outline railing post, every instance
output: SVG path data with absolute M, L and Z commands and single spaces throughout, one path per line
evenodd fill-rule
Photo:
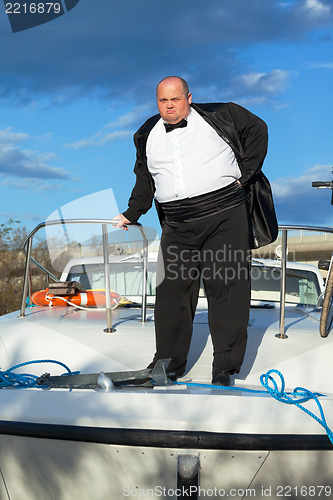
M 148 270 L 148 239 L 145 231 L 143 227 L 139 224 L 139 229 L 141 233 L 143 240 L 143 272 L 142 293 L 142 297 L 141 320 L 141 324 L 147 321 L 146 317 L 147 305 L 147 292 Z
M 285 307 L 286 285 L 286 271 L 287 249 L 287 230 L 283 228 L 282 233 L 282 244 L 281 267 L 280 292 L 280 311 L 279 330 L 279 334 L 276 334 L 276 338 L 285 339 L 289 337 L 285 333 Z
M 109 267 L 108 241 L 108 224 L 102 224 L 103 238 L 103 249 L 104 263 L 105 285 L 106 312 L 107 326 L 104 330 L 104 332 L 109 333 L 114 333 L 116 330 L 112 327 L 111 297 Z
M 27 239 L 27 248 L 26 255 L 25 270 L 23 288 L 22 299 L 21 304 L 20 317 L 25 317 L 26 300 L 28 296 L 29 281 L 30 263 L 31 254 L 32 246 L 32 238 Z

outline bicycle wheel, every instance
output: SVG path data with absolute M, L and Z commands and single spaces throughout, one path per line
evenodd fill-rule
M 332 326 L 333 316 L 333 302 L 332 298 L 333 292 L 333 266 L 331 266 L 329 273 L 326 280 L 325 291 L 324 297 L 320 319 L 320 333 L 321 337 L 327 337 L 330 331 Z

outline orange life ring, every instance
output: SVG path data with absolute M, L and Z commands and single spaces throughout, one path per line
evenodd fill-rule
M 74 305 L 90 307 L 102 306 L 106 306 L 105 294 L 105 290 L 88 290 L 84 292 L 79 292 L 74 295 L 59 296 L 49 293 L 48 287 L 47 289 L 38 291 L 33 294 L 31 298 L 32 302 L 36 305 L 45 306 L 66 306 Z M 112 305 L 118 304 L 121 297 L 117 292 L 110 292 Z

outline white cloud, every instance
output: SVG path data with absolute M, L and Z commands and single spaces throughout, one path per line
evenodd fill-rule
M 315 63 L 309 64 L 309 68 L 312 69 L 333 69 L 333 62 L 325 62 L 327 63 L 322 62 L 320 63 Z
M 76 150 L 88 147 L 96 147 L 103 146 L 108 143 L 124 139 L 133 135 L 131 131 L 117 131 L 109 133 L 106 133 L 104 129 L 95 134 L 91 136 L 86 139 L 82 139 L 75 142 L 71 143 L 65 145 L 66 148 Z
M 254 72 L 245 74 L 241 76 L 236 79 L 236 84 L 244 91 L 257 93 L 261 94 L 263 100 L 265 95 L 279 93 L 285 90 L 289 82 L 289 79 L 291 75 L 291 72 L 279 69 L 275 69 L 267 73 L 256 73 Z
M 8 128 L 0 130 L 0 144 L 3 145 L 3 144 L 7 145 L 14 144 L 27 140 L 29 137 L 29 135 L 25 133 L 15 132 L 13 132 L 12 127 L 8 127 Z
M 146 104 L 146 105 L 137 106 L 130 111 L 119 117 L 116 121 L 108 123 L 104 128 L 124 128 L 131 127 L 141 121 L 143 116 L 151 116 L 152 112 L 151 106 Z
M 306 170 L 302 175 L 296 177 L 288 176 L 276 180 L 271 183 L 274 194 L 275 197 L 283 200 L 284 198 L 293 197 L 297 194 L 303 193 L 312 190 L 312 181 L 327 181 L 332 179 L 332 165 L 316 165 Z
M 330 204 L 332 192 L 328 189 L 317 190 L 311 186 L 313 181 L 328 181 L 332 180 L 332 171 L 333 165 L 320 165 L 318 164 L 304 171 L 301 175 L 284 177 L 271 182 L 278 220 L 280 224 L 287 223 L 287 224 L 326 225 L 332 226 L 333 214 L 333 209 Z
M 289 8 L 293 6 L 295 2 L 295 0 L 294 1 L 284 2 L 279 2 L 277 5 L 280 7 L 285 8 Z
M 23 150 L 14 146 L 5 146 L 0 151 L 0 174 L 6 175 L 7 177 L 16 178 L 52 179 L 66 180 L 73 179 L 73 176 L 63 168 L 49 165 L 49 162 L 54 160 L 57 156 L 53 153 L 41 153 L 29 150 Z
M 145 105 L 137 106 L 122 115 L 115 120 L 106 124 L 98 131 L 94 134 L 88 137 L 65 145 L 67 148 L 76 150 L 88 147 L 96 147 L 103 146 L 108 143 L 132 137 L 134 130 L 119 130 L 113 131 L 114 128 L 121 129 L 133 127 L 136 129 L 140 123 L 141 124 L 145 117 L 147 117 L 154 113 L 151 105 L 147 104 Z
M 316 17 L 321 16 L 323 16 L 330 13 L 330 6 L 325 4 L 319 0 L 305 0 L 304 6 L 305 10 L 306 10 Z
M 27 190 L 35 192 L 41 192 L 56 191 L 62 188 L 60 184 L 45 182 L 41 180 L 37 179 L 27 178 L 21 179 L 6 179 L 0 183 L 1 186 L 7 188 L 12 188 L 20 190 Z
M 52 165 L 58 159 L 56 154 L 52 152 L 41 152 L 38 150 L 24 149 L 20 143 L 25 142 L 29 140 L 29 145 L 32 142 L 44 142 L 49 140 L 50 134 L 46 133 L 38 137 L 33 137 L 26 133 L 14 131 L 12 127 L 0 130 L 0 175 L 2 180 L 1 185 L 6 187 L 25 188 L 35 191 L 58 189 L 55 185 L 47 184 L 46 180 L 52 179 L 62 180 L 74 180 L 74 177 L 65 169 L 61 167 Z

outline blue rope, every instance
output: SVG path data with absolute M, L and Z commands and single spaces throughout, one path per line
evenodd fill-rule
M 283 403 L 295 405 L 323 426 L 330 441 L 333 445 L 333 433 L 327 424 L 321 404 L 318 399 L 319 396 L 325 396 L 319 393 L 314 393 L 302 387 L 296 387 L 293 392 L 285 392 L 285 382 L 282 373 L 275 369 L 273 369 L 260 376 L 260 382 L 266 390 L 244 388 L 232 386 L 224 386 L 209 384 L 204 384 L 180 382 L 175 382 L 175 384 L 193 387 L 197 387 L 212 388 L 222 390 L 247 392 L 252 393 L 268 393 L 277 400 Z M 301 404 L 313 399 L 316 403 L 320 414 L 320 418 Z M 280 388 L 279 390 L 278 382 L 273 378 L 272 374 L 279 376 Z
M 330 428 L 328 427 L 321 404 L 318 399 L 321 394 L 314 393 L 302 387 L 296 387 L 291 395 L 299 399 L 294 399 L 284 392 L 285 385 L 283 375 L 277 370 L 270 370 L 265 374 L 261 375 L 260 380 L 261 384 L 266 388 L 268 393 L 274 398 L 279 401 L 288 404 L 293 404 L 310 416 L 324 427 L 328 437 L 333 445 L 333 434 Z M 306 408 L 301 404 L 312 399 L 315 401 L 319 410 L 320 418 Z M 281 388 L 279 389 L 277 383 L 271 374 L 276 374 L 280 379 Z
M 30 374 L 21 374 L 14 373 L 14 369 L 15 370 L 24 366 L 32 364 L 45 363 L 52 363 L 57 364 L 65 368 L 69 374 L 75 374 L 69 368 L 68 366 L 61 362 L 53 360 L 48 359 L 44 360 L 38 360 L 30 361 L 18 364 L 4 371 L 0 371 L 0 388 L 13 387 L 17 388 L 20 387 L 29 387 L 29 388 L 37 386 L 37 379 L 40 377 Z M 75 372 L 76 374 L 80 372 Z
M 36 307 L 36 303 L 35 305 L 30 299 L 30 297 L 27 297 L 26 302 L 26 307 Z
M 253 389 L 206 384 L 179 382 L 174 383 L 178 385 L 184 385 L 193 387 L 216 388 L 221 390 L 236 391 L 255 393 L 268 393 L 276 400 L 286 404 L 293 404 L 299 408 L 323 426 L 332 444 L 333 444 L 333 433 L 327 424 L 321 404 L 317 398 L 324 395 L 318 393 L 314 393 L 302 387 L 296 387 L 293 392 L 285 392 L 285 383 L 283 375 L 277 370 L 273 369 L 260 376 L 260 382 L 266 390 Z M 80 372 L 72 372 L 66 364 L 55 360 L 46 359 L 44 360 L 37 360 L 21 363 L 14 366 L 5 371 L 0 371 L 0 388 L 12 387 L 36 387 L 38 376 L 30 374 L 20 374 L 14 373 L 14 370 L 30 364 L 51 363 L 57 364 L 65 368 L 68 374 L 77 374 Z M 320 418 L 301 404 L 313 399 L 319 408 Z M 277 382 L 274 378 L 273 374 L 277 375 L 279 379 Z M 280 389 L 278 383 L 278 382 L 280 382 Z

